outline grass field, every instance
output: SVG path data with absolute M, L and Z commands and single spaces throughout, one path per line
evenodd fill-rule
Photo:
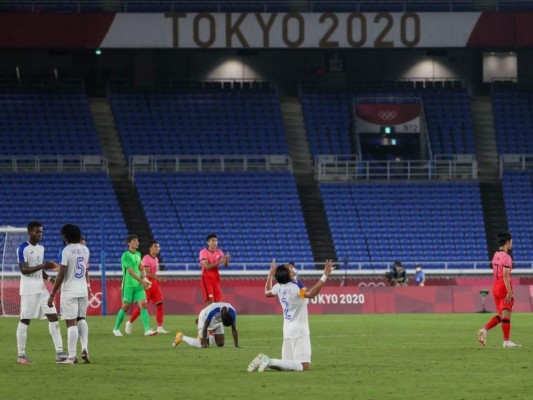
M 32 366 L 16 365 L 16 318 L 0 318 L 0 399 L 156 399 L 280 399 L 297 398 L 329 400 L 352 399 L 533 399 L 533 322 L 530 314 L 514 314 L 512 338 L 524 347 L 517 349 L 501 348 L 501 331 L 499 327 L 490 332 L 486 349 L 477 344 L 475 332 L 489 318 L 488 314 L 406 314 L 400 315 L 310 315 L 313 362 L 310 372 L 282 372 L 270 370 L 263 373 L 247 373 L 246 366 L 257 353 L 263 352 L 275 357 L 281 356 L 281 316 L 239 316 L 238 325 L 242 348 L 235 349 L 228 333 L 225 348 L 195 349 L 183 343 L 175 349 L 171 349 L 173 334 L 148 337 L 141 336 L 141 322 L 135 322 L 133 335 L 117 338 L 112 335 L 113 317 L 89 317 L 91 365 L 56 365 L 46 321 L 32 321 L 28 336 L 28 355 L 37 363 Z M 186 334 L 195 335 L 194 316 L 167 316 L 165 324 L 167 329 L 181 328 Z M 62 335 L 66 343 L 66 329 Z

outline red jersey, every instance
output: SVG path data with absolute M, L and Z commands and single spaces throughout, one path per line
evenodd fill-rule
M 224 255 L 223 250 L 216 248 L 213 253 L 206 248 L 205 248 L 200 251 L 199 256 L 199 260 L 201 265 L 202 271 L 202 275 L 205 277 L 213 278 L 218 280 L 220 278 L 219 271 L 219 267 L 218 265 L 212 269 L 206 270 L 201 261 L 206 260 L 208 264 L 212 264 L 222 259 Z
M 503 272 L 504 274 L 504 268 L 508 268 L 512 271 L 512 260 L 510 256 L 506 251 L 502 250 L 498 250 L 493 257 L 492 263 L 493 269 L 494 285 L 500 285 L 500 284 L 504 285 Z
M 149 267 L 149 272 L 153 274 L 153 275 L 157 275 L 157 273 L 159 270 L 159 260 L 156 256 L 155 258 L 150 255 L 151 254 L 146 254 L 143 258 L 141 264 L 143 267 Z M 158 284 L 158 282 L 156 279 L 148 278 L 148 279 L 152 284 Z

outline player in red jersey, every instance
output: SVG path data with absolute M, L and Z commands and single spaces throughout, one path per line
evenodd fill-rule
M 164 313 L 163 308 L 163 297 L 159 282 L 165 281 L 165 278 L 157 275 L 159 268 L 159 262 L 158 255 L 160 251 L 160 245 L 156 240 L 149 243 L 149 253 L 144 256 L 141 263 L 147 278 L 151 283 L 150 289 L 146 289 L 146 298 L 147 302 L 151 302 L 155 305 L 156 311 L 157 333 L 162 334 L 166 334 L 170 331 L 165 330 L 163 326 Z M 140 314 L 140 310 L 137 306 L 133 311 L 129 319 L 126 323 L 125 331 L 127 334 L 131 334 L 132 326 L 133 322 L 137 319 Z
M 202 249 L 199 254 L 199 259 L 202 269 L 201 282 L 201 286 L 204 302 L 210 304 L 214 302 L 219 302 L 223 301 L 222 292 L 220 286 L 220 282 L 219 265 L 223 265 L 224 267 L 228 267 L 230 259 L 230 255 L 228 252 L 225 256 L 222 250 L 217 248 L 218 244 L 218 240 L 216 234 L 211 234 L 207 236 L 207 248 Z
M 492 264 L 494 281 L 493 290 L 493 295 L 496 307 L 497 315 L 493 317 L 484 327 L 478 330 L 478 339 L 480 344 L 486 346 L 486 337 L 489 330 L 501 323 L 504 341 L 502 347 L 511 348 L 521 347 L 510 340 L 511 322 L 511 317 L 514 300 L 511 280 L 512 260 L 509 252 L 512 248 L 512 238 L 509 232 L 498 233 L 498 243 L 500 247 L 493 257 Z

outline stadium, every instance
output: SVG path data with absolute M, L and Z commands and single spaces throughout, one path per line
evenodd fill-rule
M 533 140 L 533 72 L 533 2 L 525 0 L 197 0 L 112 0 L 0 1 L 0 317 L 0 393 L 3 398 L 115 398 L 119 396 L 191 399 L 221 396 L 239 399 L 274 396 L 285 399 L 300 393 L 315 400 L 330 395 L 343 399 L 484 399 L 494 393 L 527 400 L 533 390 L 529 377 L 533 302 Z M 61 261 L 63 225 L 78 224 L 90 250 L 91 293 L 87 310 L 92 364 L 56 367 L 46 323 L 35 320 L 28 329 L 28 351 L 36 365 L 16 365 L 16 334 L 20 305 L 19 245 L 28 239 L 27 224 L 39 220 L 43 226 L 44 260 Z M 272 261 L 294 264 L 299 282 L 310 288 L 321 279 L 327 259 L 336 266 L 319 294 L 308 301 L 313 367 L 304 373 L 247 373 L 246 366 L 261 351 L 278 357 L 283 339 L 282 307 L 277 299 L 265 297 L 265 283 Z M 138 322 L 129 336 L 113 337 L 113 325 L 121 306 L 122 256 L 129 233 L 138 235 L 141 255 L 157 240 L 167 335 L 144 337 Z M 228 334 L 223 348 L 171 347 L 175 331 L 194 333 L 196 316 L 205 306 L 200 285 L 201 267 L 199 256 L 209 234 L 217 234 L 219 248 L 232 255 L 230 266 L 220 270 L 223 298 L 237 310 L 240 348 L 235 348 Z M 513 338 L 522 348 L 502 348 L 500 326 L 489 332 L 487 346 L 480 346 L 476 332 L 495 314 L 492 261 L 500 232 L 512 233 Z M 406 280 L 396 283 L 396 261 L 405 266 Z M 417 265 L 426 274 L 422 285 L 417 285 Z M 155 308 L 149 304 L 150 323 L 155 326 Z

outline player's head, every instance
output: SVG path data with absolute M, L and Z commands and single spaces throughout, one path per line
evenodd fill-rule
M 134 234 L 131 234 L 127 236 L 127 243 L 129 248 L 137 249 L 139 245 L 139 243 L 138 236 Z
M 223 307 L 221 308 L 221 312 L 220 314 L 223 325 L 227 327 L 232 326 L 234 319 L 233 315 L 230 313 L 227 307 Z
M 403 264 L 399 261 L 395 261 L 394 263 L 394 267 L 397 268 L 403 268 Z
M 61 234 L 65 243 L 69 244 L 74 243 L 79 243 L 81 238 L 81 230 L 78 225 L 70 224 L 65 224 L 61 229 Z
M 505 231 L 507 232 L 502 232 L 497 235 L 497 238 L 499 246 L 503 246 L 508 245 L 510 250 L 512 247 L 512 237 L 510 233 L 511 232 Z
M 158 242 L 156 241 L 151 241 L 149 244 L 149 250 L 150 254 L 156 255 L 159 254 L 160 250 L 160 246 Z
M 27 230 L 30 243 L 35 244 L 41 241 L 42 240 L 43 232 L 43 226 L 40 222 L 36 221 L 31 221 L 27 226 Z
M 80 239 L 79 243 L 83 245 L 86 245 L 86 240 L 84 236 L 82 235 L 80 238 Z
M 209 234 L 206 239 L 208 247 L 212 250 L 213 250 L 217 247 L 218 243 L 218 239 L 216 235 L 217 234 Z
M 288 283 L 292 280 L 291 276 L 292 274 L 290 269 L 287 265 L 283 264 L 280 264 L 276 269 L 275 274 L 275 278 L 278 283 L 283 284 Z

